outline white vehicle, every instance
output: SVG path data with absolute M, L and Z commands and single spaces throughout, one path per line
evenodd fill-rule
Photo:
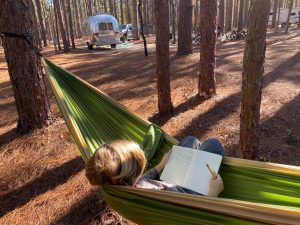
M 285 27 L 287 21 L 289 10 L 288 8 L 281 8 L 280 10 L 279 25 L 281 25 L 281 27 Z M 288 25 L 294 24 L 299 22 L 299 14 L 300 8 L 293 8 L 290 14 L 290 24 Z M 271 11 L 269 15 L 269 19 L 268 24 L 270 27 L 272 24 L 273 11 Z M 277 20 L 279 11 L 277 11 L 276 20 Z
M 83 24 L 83 30 L 84 36 L 88 37 L 89 41 L 87 43 L 89 49 L 92 50 L 94 46 L 98 46 L 109 45 L 112 47 L 110 48 L 116 48 L 116 45 L 120 43 L 119 26 L 117 21 L 115 17 L 111 15 L 107 14 L 95 14 L 97 15 L 90 16 L 87 21 L 86 20 Z

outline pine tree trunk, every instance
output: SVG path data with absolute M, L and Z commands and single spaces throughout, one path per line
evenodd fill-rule
M 133 16 L 134 34 L 134 36 L 135 40 L 139 40 L 139 33 L 138 26 L 137 11 L 137 0 L 132 0 L 132 4 Z
M 231 31 L 232 29 L 232 16 L 233 4 L 233 0 L 226 0 L 226 31 Z
M 243 28 L 244 23 L 243 22 L 244 14 L 243 14 L 244 12 L 244 8 L 245 0 L 240 0 L 239 11 L 238 27 L 238 31 L 241 31 Z
M 287 20 L 285 29 L 285 33 L 289 32 L 288 31 L 290 20 L 290 16 L 293 6 L 293 0 L 290 0 L 289 9 L 288 17 Z
M 170 71 L 169 66 L 170 68 L 169 55 L 169 12 L 168 1 L 155 0 L 155 6 L 156 28 L 156 68 L 157 80 L 158 102 L 158 108 L 159 114 L 164 114 L 172 112 L 173 108 L 171 100 L 170 77 Z
M 61 50 L 61 48 L 59 34 L 58 18 L 58 12 L 57 12 L 58 10 L 56 6 L 55 1 L 53 1 L 53 6 L 55 17 L 55 26 L 56 30 L 55 28 L 56 32 L 55 37 L 57 41 L 57 44 L 55 40 L 54 41 L 55 51 L 56 49 L 56 43 L 58 46 L 59 50 Z
M 197 32 L 197 28 L 199 27 L 199 1 L 201 0 L 196 0 L 195 4 L 195 8 L 194 19 L 195 19 L 194 24 L 194 29 L 193 27 L 194 32 Z
M 245 0 L 244 13 L 243 27 L 246 27 L 247 26 L 248 14 L 249 8 L 249 4 L 250 0 Z
M 275 31 L 273 32 L 278 32 L 278 29 L 280 21 L 280 17 L 282 4 L 282 0 L 279 0 L 278 7 L 278 12 L 276 21 L 275 26 Z
M 111 15 L 114 15 L 113 2 L 113 0 L 109 0 L 109 11 Z
M 175 4 L 174 0 L 170 0 L 170 3 L 172 15 L 172 44 L 176 44 L 176 15 Z
M 238 6 L 239 0 L 234 0 L 234 5 L 233 20 L 233 28 L 237 28 L 238 24 Z
M 152 33 L 155 34 L 156 34 L 156 23 L 155 8 L 155 0 L 151 0 L 152 2 L 152 27 L 153 25 L 152 29 Z
M 272 23 L 271 28 L 275 28 L 276 22 L 276 18 L 278 6 L 279 0 L 274 0 L 273 8 Z
M 74 48 L 75 50 L 75 43 L 74 36 L 73 25 L 72 16 L 71 7 L 70 0 L 67 0 L 68 12 L 69 18 L 68 23 L 69 21 L 70 32 L 70 36 L 73 50 Z
M 36 36 L 38 45 L 41 50 L 42 48 L 42 44 L 41 40 L 40 36 L 41 38 L 40 32 L 38 27 L 38 23 L 37 18 L 35 11 L 34 12 L 34 24 L 35 24 L 34 26 L 36 30 Z
M 118 20 L 117 12 L 116 1 L 117 0 L 113 0 L 114 8 L 114 15 L 117 20 Z
M 193 9 L 192 0 L 179 0 L 179 11 L 178 32 L 178 46 L 177 55 L 180 56 L 191 54 L 192 54 L 193 51 L 192 46 L 192 15 Z
M 107 3 L 106 0 L 103 0 L 104 9 L 105 10 L 103 11 L 107 13 L 108 11 L 107 7 Z M 127 0 L 127 1 L 128 1 L 129 0 Z
M 82 19 L 79 14 L 78 11 L 78 9 L 77 0 L 73 0 L 75 13 L 75 19 L 77 30 L 77 38 L 81 38 L 82 36 L 81 23 L 81 19 Z
M 53 0 L 54 4 L 56 8 L 57 17 L 60 29 L 62 40 L 63 40 L 64 52 L 66 52 L 70 51 L 69 46 L 69 41 L 68 43 L 67 38 L 63 22 L 61 11 L 60 4 L 59 0 Z
M 266 43 L 266 35 L 270 6 L 270 0 L 252 0 L 250 4 L 248 27 L 248 33 L 246 41 L 243 64 L 242 87 L 242 96 L 240 120 L 240 139 L 239 144 L 240 152 L 244 158 L 253 159 L 259 147 L 259 129 L 260 113 L 261 97 L 265 55 Z
M 70 46 L 70 37 L 69 32 L 68 21 L 67 17 L 65 0 L 60 0 L 60 3 L 62 4 L 60 4 L 63 17 L 63 24 L 65 29 L 67 41 Z
M 300 11 L 299 9 L 298 16 L 299 18 L 297 28 L 300 29 Z
M 39 22 L 41 30 L 41 34 L 43 42 L 43 46 L 46 47 L 48 45 L 47 42 L 46 34 L 45 30 L 44 21 L 43 19 L 41 5 L 40 0 L 36 0 L 35 3 L 36 1 L 37 12 L 38 14 Z
M 26 133 L 49 123 L 52 119 L 49 103 L 47 96 L 46 90 L 40 57 L 29 46 L 23 38 L 16 38 L 4 37 L 3 42 L 3 46 L 8 69 L 19 117 L 18 124 L 18 128 L 22 133 Z M 2 2 L 0 13 L 0 28 L 5 31 L 19 34 L 27 32 L 33 34 L 33 43 L 37 45 L 37 40 L 35 34 L 34 22 L 35 18 L 33 4 L 31 0 L 7 0 Z
M 218 25 L 220 27 L 220 31 L 223 32 L 224 32 L 224 23 L 225 9 L 224 0 L 220 0 L 219 9 Z
M 127 23 L 131 23 L 131 16 L 130 9 L 129 0 L 126 0 L 126 5 L 127 19 Z
M 90 16 L 93 14 L 92 5 L 92 4 L 91 0 L 86 0 L 87 10 L 87 15 Z
M 120 0 L 120 8 L 121 20 L 121 24 L 124 24 L 124 18 L 123 5 L 123 0 Z
M 146 34 L 148 34 L 147 19 L 147 12 L 146 14 L 147 6 L 147 0 L 143 0 L 143 17 L 142 15 L 143 19 L 143 21 L 144 25 L 143 23 L 144 27 L 143 25 L 144 30 L 144 34 L 148 35 Z
M 215 74 L 215 62 L 216 40 L 216 35 L 215 28 L 216 30 L 217 12 L 217 8 L 218 0 L 212 0 L 209 1 L 205 0 L 201 0 L 200 13 L 200 32 L 201 36 L 200 49 L 200 67 L 199 72 L 198 95 L 208 98 L 212 96 L 216 93 Z

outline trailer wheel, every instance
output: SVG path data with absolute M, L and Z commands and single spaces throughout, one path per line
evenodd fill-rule
M 88 42 L 87 41 L 87 46 L 89 50 L 93 50 L 93 44 L 91 44 Z
M 111 48 L 116 48 L 116 44 L 111 44 Z

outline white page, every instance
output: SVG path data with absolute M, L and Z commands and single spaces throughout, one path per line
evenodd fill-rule
M 206 165 L 207 164 L 209 165 L 211 169 L 217 173 L 218 173 L 221 164 L 222 158 L 222 156 L 200 150 L 195 150 L 195 151 L 191 165 L 189 169 L 186 174 L 186 176 L 182 185 L 184 187 L 188 188 L 197 192 L 204 195 L 207 195 L 209 190 L 209 183 L 212 177 L 212 176 Z
M 160 177 L 161 180 L 172 182 L 178 185 L 182 186 L 184 180 L 186 176 L 186 172 L 187 172 L 191 164 L 193 157 L 194 151 L 189 151 L 192 149 L 188 149 L 188 151 L 185 151 L 181 149 L 181 147 L 173 145 L 172 152 L 168 161 Z

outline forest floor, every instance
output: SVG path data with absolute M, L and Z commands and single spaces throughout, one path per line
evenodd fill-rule
M 138 42 L 125 44 L 114 50 L 102 48 L 90 51 L 78 41 L 78 48 L 68 53 L 55 53 L 52 46 L 44 49 L 44 55 L 59 65 L 69 70 L 108 94 L 142 117 L 159 125 L 168 133 L 179 139 L 188 135 L 193 135 L 203 140 L 210 137 L 216 137 L 222 142 L 229 156 L 238 156 L 239 118 L 241 95 L 242 64 L 244 47 L 244 41 L 219 43 L 217 47 L 217 95 L 210 100 L 204 101 L 197 97 L 197 76 L 199 60 L 199 47 L 195 46 L 194 54 L 179 58 L 175 57 L 176 45 L 171 45 L 171 81 L 172 99 L 175 110 L 173 114 L 158 118 L 157 113 L 157 101 L 155 67 L 155 45 L 152 37 L 149 47 L 149 57 L 144 57 L 142 43 Z M 90 186 L 84 175 L 84 164 L 71 139 L 64 121 L 61 117 L 51 91 L 48 89 L 54 121 L 52 125 L 25 135 L 18 134 L 16 128 L 18 117 L 2 47 L 0 53 L 0 197 L 0 224 L 6 225 L 23 224 L 126 224 L 125 220 L 108 213 L 103 214 L 105 204 L 96 188 Z M 256 160 L 296 165 L 300 164 L 300 31 L 292 31 L 288 34 L 280 33 L 268 33 L 266 57 L 261 109 L 261 131 L 259 151 L 256 156 Z

